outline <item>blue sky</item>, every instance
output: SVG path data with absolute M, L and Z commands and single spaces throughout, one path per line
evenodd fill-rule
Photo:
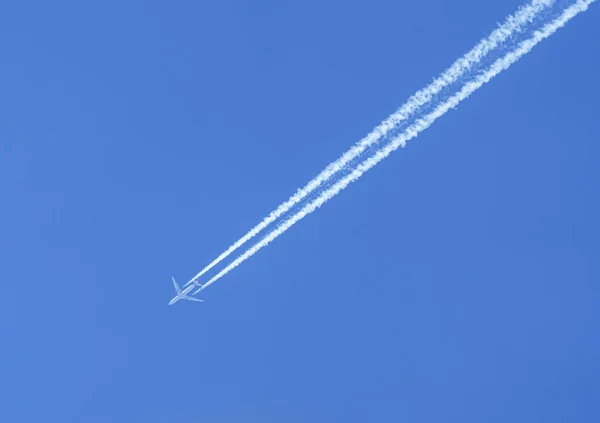
M 596 335 L 600 322 L 600 230 L 598 101 L 600 60 L 593 47 L 600 36 L 598 4 L 592 7 L 409 144 L 310 217 L 205 292 L 205 304 L 166 305 L 172 296 L 171 275 L 184 282 L 468 49 L 522 3 L 518 1 L 433 0 L 428 2 L 309 0 L 299 2 L 229 0 L 216 2 L 107 1 L 100 4 L 29 1 L 4 5 L 0 14 L 0 198 L 0 271 L 4 289 L 0 311 L 0 420 L 15 422 L 399 422 L 597 421 L 600 417 L 600 338 Z

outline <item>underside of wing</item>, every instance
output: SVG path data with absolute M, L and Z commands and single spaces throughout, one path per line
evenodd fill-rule
M 202 302 L 204 301 L 190 296 L 186 296 L 185 298 L 184 296 L 184 299 L 192 301 L 201 302 Z
M 174 278 L 175 277 L 172 277 L 172 281 L 176 292 L 179 294 L 181 292 L 179 287 Z

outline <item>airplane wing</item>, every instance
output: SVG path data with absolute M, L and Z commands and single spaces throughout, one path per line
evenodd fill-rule
M 202 302 L 204 301 L 190 296 L 186 296 L 185 298 L 184 296 L 184 299 L 192 301 L 201 302 Z
M 173 284 L 176 292 L 179 293 L 181 292 L 179 287 L 174 278 L 173 276 L 172 278 Z

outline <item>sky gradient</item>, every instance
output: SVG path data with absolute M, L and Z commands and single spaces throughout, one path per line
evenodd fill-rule
M 517 63 L 333 200 L 206 291 L 204 304 L 183 302 L 167 307 L 173 292 L 170 278 L 188 279 L 478 41 L 523 2 L 517 1 L 341 2 L 337 0 L 292 2 L 230 0 L 215 2 L 106 1 L 99 5 L 33 1 L 3 6 L 0 15 L 0 93 L 0 258 L 4 292 L 0 315 L 1 346 L 0 421 L 21 422 L 399 422 L 551 422 L 600 420 L 600 369 L 600 265 L 599 126 L 597 122 L 600 58 L 594 51 L 600 32 L 597 3 Z

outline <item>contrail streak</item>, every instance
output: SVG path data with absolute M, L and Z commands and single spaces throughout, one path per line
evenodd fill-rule
M 245 252 L 207 282 L 196 293 L 204 289 L 222 277 L 266 246 L 296 223 L 320 207 L 343 190 L 351 183 L 359 179 L 363 174 L 400 147 L 404 147 L 407 141 L 417 136 L 431 125 L 440 117 L 456 106 L 497 75 L 508 68 L 522 57 L 528 53 L 539 43 L 550 36 L 578 14 L 586 10 L 595 0 L 578 0 L 577 2 L 565 9 L 561 15 L 551 22 L 547 24 L 540 30 L 534 32 L 532 37 L 520 43 L 517 48 L 496 61 L 492 65 L 488 70 L 466 83 L 461 90 L 441 104 L 432 112 L 424 117 L 419 119 L 401 134 L 356 167 L 352 173 L 340 180 L 314 200 L 271 232 L 260 241 Z
M 520 31 L 534 20 L 536 16 L 554 4 L 556 0 L 532 0 L 529 4 L 518 9 L 516 13 L 507 17 L 504 23 L 497 28 L 486 38 L 482 40 L 471 50 L 460 58 L 425 88 L 417 92 L 402 106 L 398 110 L 383 121 L 366 136 L 354 145 L 339 158 L 330 164 L 318 175 L 268 215 L 258 224 L 221 254 L 191 279 L 186 286 L 204 274 L 292 208 L 371 146 L 375 144 L 391 130 L 414 113 L 444 89 L 455 82 L 475 65 L 481 61 L 489 52 L 495 49 L 514 34 Z

